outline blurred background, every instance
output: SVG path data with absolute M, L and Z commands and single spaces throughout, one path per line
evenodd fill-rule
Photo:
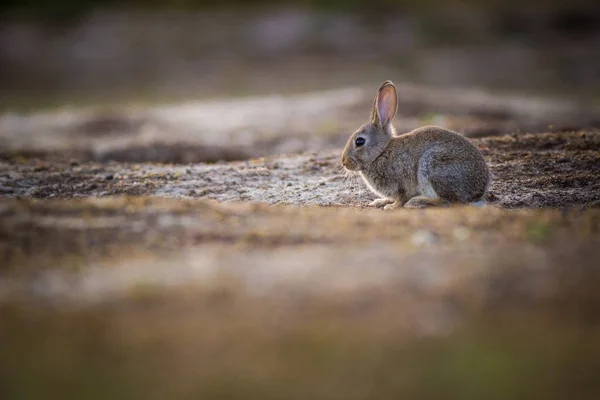
M 595 0 L 535 0 L 524 2 L 496 0 L 180 0 L 160 0 L 11 0 L 3 2 L 0 13 L 0 104 L 4 110 L 19 110 L 39 107 L 116 101 L 142 101 L 304 91 L 376 82 L 389 79 L 441 86 L 480 87 L 570 95 L 598 103 L 600 79 L 600 8 Z

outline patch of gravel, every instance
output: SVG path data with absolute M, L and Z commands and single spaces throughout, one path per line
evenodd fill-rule
M 10 158 L 0 163 L 0 188 L 4 197 L 28 196 L 39 198 L 62 198 L 122 195 L 147 195 L 186 198 L 201 198 L 222 201 L 242 201 L 309 206 L 364 206 L 374 198 L 357 176 L 344 174 L 340 166 L 340 150 L 294 155 L 285 155 L 228 163 L 176 165 L 163 164 L 97 163 L 52 163 L 31 159 Z M 487 198 L 490 204 L 508 208 L 553 207 L 561 208 L 582 207 L 597 207 L 600 203 L 600 151 L 600 132 L 567 132 L 508 136 L 473 140 L 483 153 L 495 178 Z

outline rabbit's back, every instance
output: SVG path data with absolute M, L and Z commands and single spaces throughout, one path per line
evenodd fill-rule
M 447 129 L 435 126 L 424 126 L 402 135 L 397 135 L 393 140 L 393 142 L 401 143 L 403 147 L 409 148 L 411 152 L 414 156 L 419 157 L 426 151 L 435 146 L 443 147 L 448 157 L 459 159 L 468 159 L 472 157 L 477 157 L 483 160 L 480 152 L 472 142 L 463 136 Z

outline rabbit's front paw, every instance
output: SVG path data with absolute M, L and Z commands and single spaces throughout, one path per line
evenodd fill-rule
M 384 198 L 379 198 L 381 199 L 377 199 L 368 204 L 369 205 L 367 206 L 380 208 L 390 204 L 393 203 L 393 200 L 388 199 Z
M 388 204 L 382 209 L 386 210 L 390 210 L 398 208 L 402 206 L 402 202 L 398 200 L 395 201 L 390 204 Z

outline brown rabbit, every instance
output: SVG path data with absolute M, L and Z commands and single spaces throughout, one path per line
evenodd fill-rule
M 351 136 L 343 152 L 342 163 L 347 170 L 358 171 L 370 189 L 382 198 L 373 201 L 368 205 L 392 209 L 403 206 L 409 208 L 419 208 L 454 203 L 469 203 L 481 201 L 489 186 L 490 174 L 487 166 L 479 150 L 467 139 L 457 133 L 438 127 L 426 126 L 402 135 L 396 135 L 392 122 L 397 110 L 397 95 L 395 85 L 390 81 L 386 81 L 380 88 L 374 102 L 371 120 Z

